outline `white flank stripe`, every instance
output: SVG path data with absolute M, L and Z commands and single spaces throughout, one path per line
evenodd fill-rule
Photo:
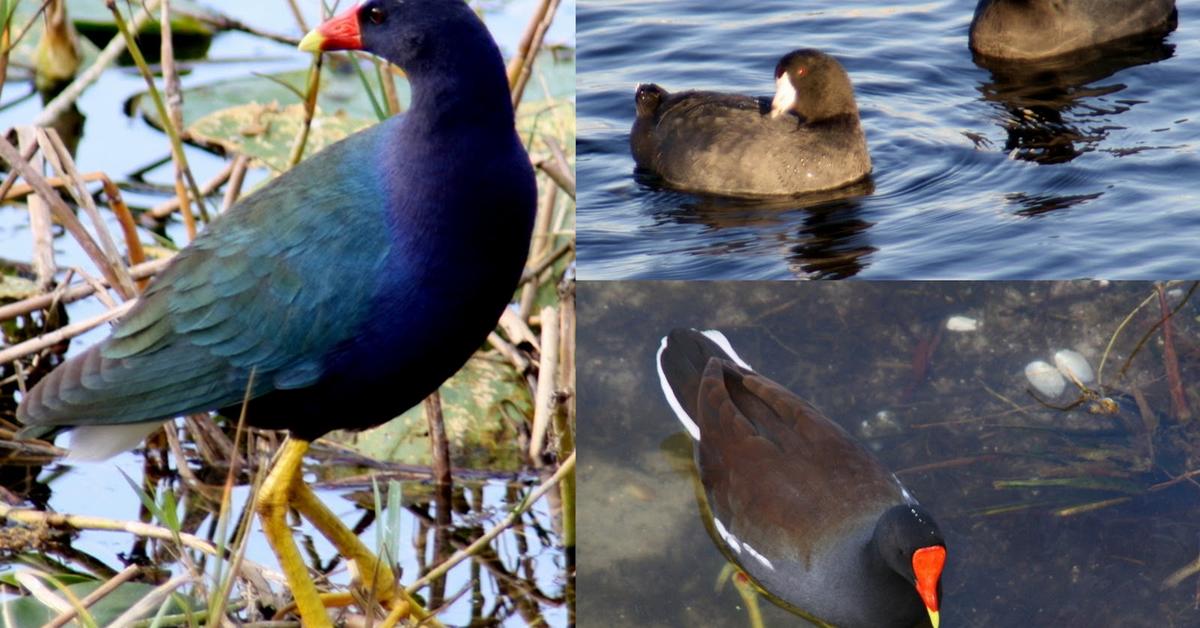
M 668 338 L 664 336 L 661 341 L 659 350 L 656 354 L 656 367 L 662 389 L 668 403 L 680 421 L 694 440 L 699 441 L 701 437 L 699 428 L 696 422 L 684 411 L 668 381 L 665 376 L 662 366 L 662 353 L 666 349 Z
M 748 543 L 743 543 L 743 546 L 747 552 L 749 554 L 770 570 L 774 571 L 773 564 L 764 556 L 751 547 Z
M 753 368 L 743 360 L 740 357 L 734 350 L 730 342 L 720 331 L 714 330 L 697 330 L 703 335 L 707 337 L 723 349 L 732 360 L 739 365 L 747 369 L 753 370 Z
M 715 517 L 713 517 L 714 526 L 720 535 L 731 548 L 736 553 L 740 555 L 742 551 L 742 545 L 736 537 L 726 529 L 724 525 Z

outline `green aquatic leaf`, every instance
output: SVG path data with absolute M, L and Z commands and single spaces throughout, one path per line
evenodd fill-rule
M 120 585 L 89 608 L 89 612 L 98 625 L 105 626 L 109 624 L 156 588 L 150 584 L 127 582 Z M 32 596 L 24 596 L 5 600 L 5 614 L 12 619 L 14 626 L 37 626 L 44 625 L 58 616 L 58 612 L 48 607 Z M 70 584 L 66 588 L 80 600 L 101 586 L 102 582 L 94 581 L 84 583 Z M 183 608 L 176 600 L 177 593 L 167 604 L 167 614 L 178 614 L 183 612 Z M 193 610 L 204 608 L 203 603 L 192 598 L 184 597 Z M 147 618 L 156 613 L 158 609 L 150 609 L 141 618 Z
M 516 423 L 532 416 L 533 402 L 528 387 L 511 365 L 493 358 L 475 356 L 461 370 L 440 388 L 444 421 L 454 467 L 514 471 L 522 467 L 523 455 L 517 446 Z M 423 465 L 431 464 L 428 428 L 422 404 L 389 422 L 364 432 L 335 432 L 327 437 L 340 442 L 365 456 L 378 460 Z

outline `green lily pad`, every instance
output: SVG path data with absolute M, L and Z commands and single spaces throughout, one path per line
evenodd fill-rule
M 207 53 L 215 33 L 209 25 L 193 16 L 205 14 L 205 9 L 196 3 L 185 0 L 172 0 L 171 30 L 174 55 L 179 60 L 202 59 Z M 68 0 L 68 12 L 79 34 L 97 47 L 102 48 L 119 33 L 111 12 L 105 7 L 105 3 L 94 0 Z M 160 60 L 161 48 L 161 27 L 157 20 L 158 14 L 157 10 L 153 19 L 149 20 L 137 33 L 138 46 L 149 63 L 155 63 Z M 126 51 L 117 61 L 122 65 L 132 65 L 132 58 Z M 123 3 L 118 3 L 126 20 L 132 20 L 132 15 Z M 133 2 L 135 9 L 140 5 Z M 181 11 L 190 14 L 184 16 Z
M 184 89 L 183 117 L 190 141 L 202 147 L 245 154 L 277 171 L 284 169 L 303 118 L 298 96 L 284 84 L 303 92 L 307 77 L 307 69 L 279 74 L 233 79 Z M 557 138 L 569 155 L 574 152 L 574 55 L 560 51 L 543 52 L 534 68 L 534 76 L 527 85 L 525 98 L 518 112 L 518 129 L 534 151 L 545 151 L 540 138 L 547 134 Z M 306 145 L 306 155 L 376 121 L 374 109 L 358 75 L 349 64 L 328 57 L 323 67 L 316 122 L 322 129 Z M 152 126 L 162 128 L 157 112 L 141 93 L 130 100 L 130 111 L 139 111 Z M 402 104 L 410 101 L 411 93 L 405 80 L 397 80 L 397 91 Z M 269 124 L 256 124 L 254 120 L 269 120 Z M 365 65 L 372 78 L 375 72 Z M 254 140 L 247 140 L 247 129 Z
M 0 274 L 0 302 L 7 301 L 17 301 L 37 295 L 39 291 L 38 290 L 35 282 L 21 277 L 10 275 Z
M 454 467 L 514 471 L 522 467 L 523 455 L 517 446 L 515 423 L 533 415 L 533 401 L 527 386 L 511 365 L 494 358 L 476 355 L 454 376 L 440 387 L 444 422 Z M 428 428 L 422 404 L 381 426 L 361 432 L 334 432 L 327 437 L 340 442 L 363 455 L 377 460 L 426 465 L 431 464 Z
M 220 149 L 228 153 L 242 153 L 278 172 L 285 170 L 288 166 L 293 144 L 301 131 L 304 118 L 304 106 L 297 103 L 283 108 L 274 102 L 264 105 L 254 103 L 227 108 L 200 118 L 187 128 L 192 141 Z M 318 110 L 312 121 L 305 146 L 305 157 L 370 124 L 367 120 L 351 117 L 340 111 L 328 116 Z

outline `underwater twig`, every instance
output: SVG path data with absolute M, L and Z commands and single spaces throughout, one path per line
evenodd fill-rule
M 1200 284 L 1200 281 L 1194 281 L 1189 289 L 1178 305 L 1172 310 L 1169 315 L 1164 316 L 1150 326 L 1135 346 L 1126 359 L 1118 375 L 1118 379 L 1121 379 L 1131 364 L 1132 360 L 1157 329 L 1167 320 L 1172 317 L 1186 305 Z M 1157 295 L 1153 292 L 1147 300 L 1154 299 Z
M 1163 358 L 1166 375 L 1169 385 L 1172 413 L 1177 422 L 1183 423 L 1189 421 L 1192 416 L 1184 392 L 1180 372 L 1178 359 L 1175 349 L 1173 327 L 1163 284 L 1159 283 L 1156 288 L 1162 316 Z

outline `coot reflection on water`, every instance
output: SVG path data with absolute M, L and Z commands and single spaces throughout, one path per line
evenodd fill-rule
M 1042 163 L 1064 163 L 1094 148 L 1114 129 L 1112 116 L 1127 111 L 1137 100 L 1136 96 L 1115 103 L 1101 102 L 1100 98 L 1126 90 L 1126 85 L 1120 82 L 1104 85 L 1092 85 L 1128 68 L 1158 62 L 1172 57 L 1176 46 L 1166 43 L 1165 33 L 1131 37 L 1044 60 L 1005 60 L 974 54 L 975 64 L 991 73 L 991 80 L 977 86 L 984 99 L 999 104 L 1003 109 L 1002 125 L 1008 134 L 1005 149 L 1017 158 Z
M 856 276 L 868 266 L 870 256 L 878 250 L 867 237 L 874 223 L 863 218 L 862 199 L 872 194 L 875 188 L 872 176 L 838 189 L 787 197 L 765 198 L 744 198 L 686 193 L 659 187 L 660 180 L 652 174 L 637 172 L 634 177 L 647 191 L 643 201 L 656 222 L 703 226 L 708 234 L 706 245 L 693 253 L 704 256 L 719 256 L 735 254 L 751 249 L 771 249 L 775 258 L 782 259 L 795 277 L 803 279 L 843 279 Z

